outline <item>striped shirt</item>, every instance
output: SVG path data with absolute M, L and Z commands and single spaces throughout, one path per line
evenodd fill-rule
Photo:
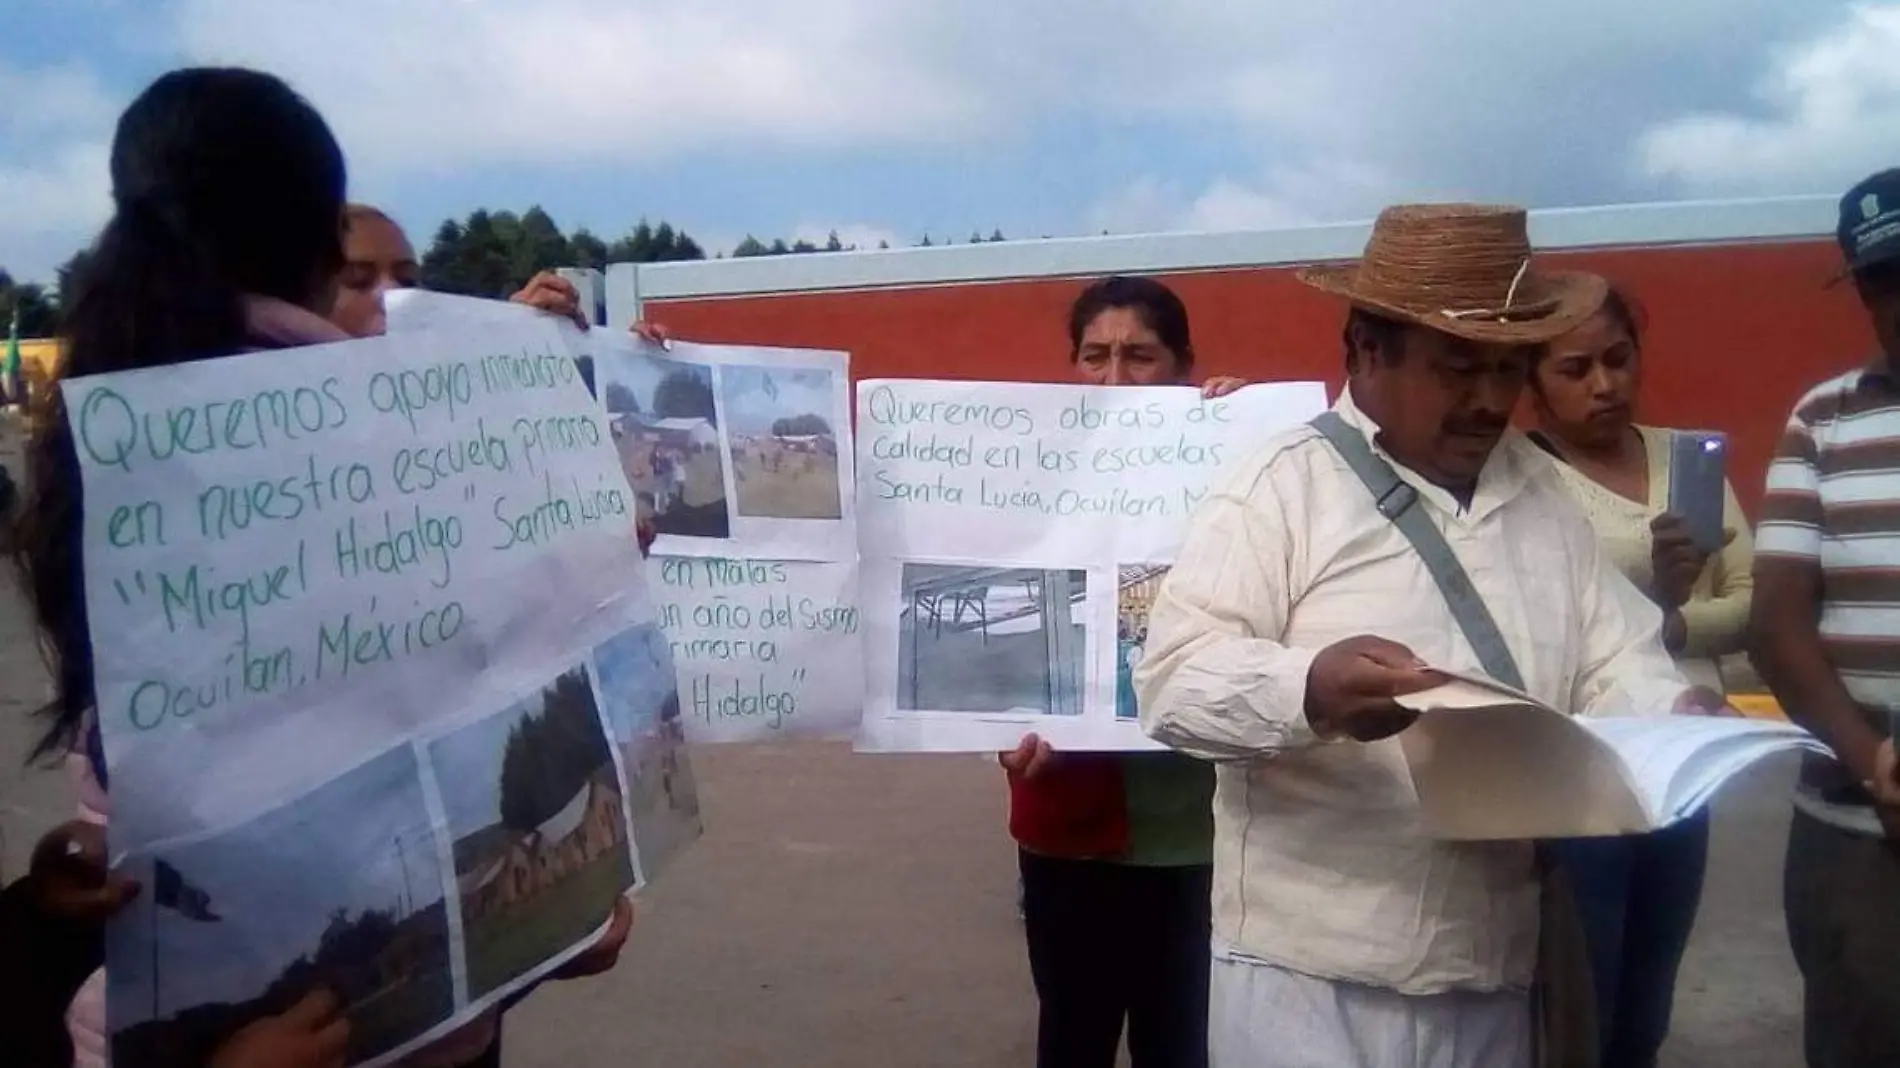
M 1819 384 L 1797 402 L 1769 471 L 1755 549 L 1757 557 L 1810 561 L 1821 568 L 1823 597 L 1818 627 L 1822 647 L 1847 691 L 1879 734 L 1888 733 L 1890 716 L 1900 708 L 1900 383 L 1884 368 L 1860 368 Z M 1811 761 L 1803 782 L 1804 808 L 1832 822 L 1842 823 L 1839 805 L 1817 812 L 1818 791 L 1852 784 L 1838 764 L 1828 770 Z M 1857 814 L 1853 823 L 1871 822 L 1871 813 Z

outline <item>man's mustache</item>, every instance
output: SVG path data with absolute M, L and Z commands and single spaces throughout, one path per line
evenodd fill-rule
M 1446 422 L 1443 427 L 1446 433 L 1464 436 L 1493 436 L 1501 434 L 1510 424 L 1507 416 L 1493 419 L 1477 419 Z

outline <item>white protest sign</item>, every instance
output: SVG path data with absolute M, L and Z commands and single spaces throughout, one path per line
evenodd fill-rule
M 669 637 L 677 671 L 688 739 L 696 743 L 754 741 L 793 737 L 849 738 L 855 733 L 862 713 L 864 688 L 862 626 L 858 604 L 858 564 L 698 557 L 655 557 L 651 570 L 661 626 Z
M 621 462 L 641 510 L 658 528 L 654 566 L 660 623 L 672 643 L 688 737 L 695 742 L 737 742 L 796 736 L 849 737 L 862 713 L 862 647 L 857 602 L 856 523 L 846 357 L 842 353 L 676 343 L 666 350 L 621 334 L 588 338 L 595 387 L 613 424 Z
M 111 928 L 109 1015 L 115 1051 L 140 1064 L 279 1010 L 322 977 L 343 1001 L 354 1026 L 351 1063 L 383 1062 L 446 1031 L 579 951 L 627 888 L 699 832 L 671 667 L 658 636 L 633 533 L 635 504 L 617 467 L 608 426 L 551 324 L 531 321 L 246 355 L 66 381 L 61 386 L 84 479 L 86 590 L 101 728 L 111 774 L 113 847 L 147 891 Z
M 860 382 L 858 395 L 867 701 L 858 747 L 872 751 L 981 751 L 1013 748 L 1032 729 L 1063 750 L 1130 750 L 1156 747 L 1139 731 L 1129 679 L 1145 638 L 1147 609 L 1196 507 L 1219 477 L 1280 433 L 1325 409 L 1321 383 L 1258 384 L 1212 401 L 1187 387 L 1106 387 L 894 380 Z
M 656 527 L 655 554 L 798 560 L 850 561 L 856 557 L 855 491 L 850 436 L 848 357 L 837 352 L 674 343 L 666 350 L 623 333 L 599 330 L 571 340 L 590 359 L 596 392 L 607 411 L 621 465 L 642 511 Z
M 552 320 L 605 404 L 617 408 L 622 468 L 659 530 L 649 571 L 659 619 L 678 670 L 686 734 L 695 743 L 739 742 L 794 737 L 850 737 L 862 714 L 863 662 L 856 555 L 855 478 L 847 393 L 848 366 L 843 353 L 680 344 L 662 350 L 618 332 Z M 637 416 L 655 412 L 659 387 L 671 374 L 669 413 L 705 392 L 685 378 L 712 386 L 713 417 L 723 449 L 713 458 L 719 477 L 699 480 L 718 508 L 694 507 L 700 498 L 672 492 L 673 475 L 688 483 L 691 464 L 668 463 L 664 426 L 646 427 Z M 392 332 L 460 323 L 547 319 L 520 305 L 404 290 L 387 301 Z M 836 437 L 794 434 L 784 443 L 772 440 L 773 423 L 816 413 Z M 746 515 L 777 503 L 780 512 L 839 515 L 837 521 Z M 728 537 L 705 537 L 690 531 L 724 523 Z M 662 499 L 670 499 L 672 519 L 654 515 Z M 789 429 L 825 429 L 807 419 Z M 827 401 L 809 387 L 836 392 Z M 750 446 L 733 450 L 734 433 Z

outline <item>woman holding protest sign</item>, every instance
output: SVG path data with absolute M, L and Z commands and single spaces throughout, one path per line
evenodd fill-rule
M 386 213 L 372 206 L 352 203 L 345 206 L 344 268 L 340 276 L 330 320 L 354 337 L 379 336 L 386 331 L 385 295 L 392 290 L 421 288 L 420 266 L 406 233 Z M 572 320 L 583 329 L 590 328 L 589 320 L 580 307 L 578 292 L 572 283 L 550 270 L 540 271 L 509 301 Z M 649 517 L 635 522 L 641 552 L 646 554 L 658 534 Z M 583 365 L 582 371 L 592 392 L 591 370 Z
M 1025 935 L 1039 1003 L 1038 1065 L 1042 1068 L 1113 1068 L 1124 1028 L 1134 1068 L 1192 1068 L 1208 1064 L 1207 1027 L 1211 910 L 1213 769 L 1176 753 L 1058 753 L 1032 733 L 1015 750 L 998 755 L 1011 783 L 1010 830 L 1018 843 Z M 1118 277 L 1095 282 L 1071 306 L 1068 327 L 1072 365 L 1079 380 L 1092 385 L 1187 385 L 1195 361 L 1186 309 L 1176 294 L 1152 278 Z M 1201 386 L 1205 397 L 1223 396 L 1247 384 L 1242 379 L 1215 376 Z
M 130 105 L 117 124 L 110 158 L 114 211 L 78 278 L 65 325 L 62 376 L 80 376 L 167 365 L 243 352 L 345 340 L 350 336 L 324 316 L 332 312 L 343 267 L 344 156 L 319 113 L 273 76 L 243 69 L 184 69 L 161 76 Z M 54 675 L 54 696 L 43 712 L 51 723 L 37 753 L 73 752 L 85 822 L 101 826 L 109 813 L 103 752 L 94 712 L 93 675 L 81 551 L 83 525 L 80 466 L 60 390 L 42 392 L 28 453 L 34 498 L 21 512 L 12 544 Z M 187 1063 L 234 1068 L 321 1068 L 342 1063 L 335 998 L 319 989 L 278 1017 L 264 1042 L 249 1027 L 226 1037 L 218 1048 L 187 1053 Z M 114 886 L 100 854 L 74 836 L 57 870 L 38 863 L 26 879 L 27 911 L 40 916 L 73 895 L 43 894 L 45 887 Z M 498 1014 L 489 1014 L 411 1056 L 406 1063 L 431 1067 L 499 1063 Z M 106 1063 L 102 973 L 95 973 L 71 1005 L 72 1062 L 89 1067 Z M 65 921 L 81 924 L 83 936 L 43 947 L 67 966 L 96 963 L 102 950 L 90 933 L 134 892 L 127 889 Z M 591 974 L 612 967 L 632 919 L 624 898 L 601 940 L 567 965 L 561 975 Z
M 1013 751 L 998 754 L 1011 788 L 1010 831 L 1019 844 L 1023 920 L 1039 1006 L 1038 1068 L 1113 1068 L 1125 1026 L 1133 1068 L 1203 1068 L 1208 1062 L 1207 1027 L 1210 968 L 1214 770 L 1203 763 L 1175 753 L 1059 753 L 1032 732 Z M 1072 303 L 1068 326 L 1072 367 L 1079 382 L 1103 386 L 1189 384 L 1194 362 L 1187 312 L 1179 297 L 1158 280 L 1116 276 L 1089 285 Z M 1210 398 L 1229 394 L 1248 383 L 1223 375 L 1206 380 L 1201 393 Z M 652 344 L 671 345 L 665 326 L 642 321 L 631 330 Z

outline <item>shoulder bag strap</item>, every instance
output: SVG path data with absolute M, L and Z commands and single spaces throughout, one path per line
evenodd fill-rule
M 1373 452 L 1364 435 L 1344 421 L 1335 411 L 1323 412 L 1310 423 L 1319 431 L 1372 495 L 1378 511 L 1406 537 L 1431 574 L 1454 617 L 1489 676 L 1520 691 L 1525 685 L 1513 656 L 1493 618 L 1458 559 L 1425 510 L 1418 506 L 1418 492 L 1396 474 L 1391 466 Z

